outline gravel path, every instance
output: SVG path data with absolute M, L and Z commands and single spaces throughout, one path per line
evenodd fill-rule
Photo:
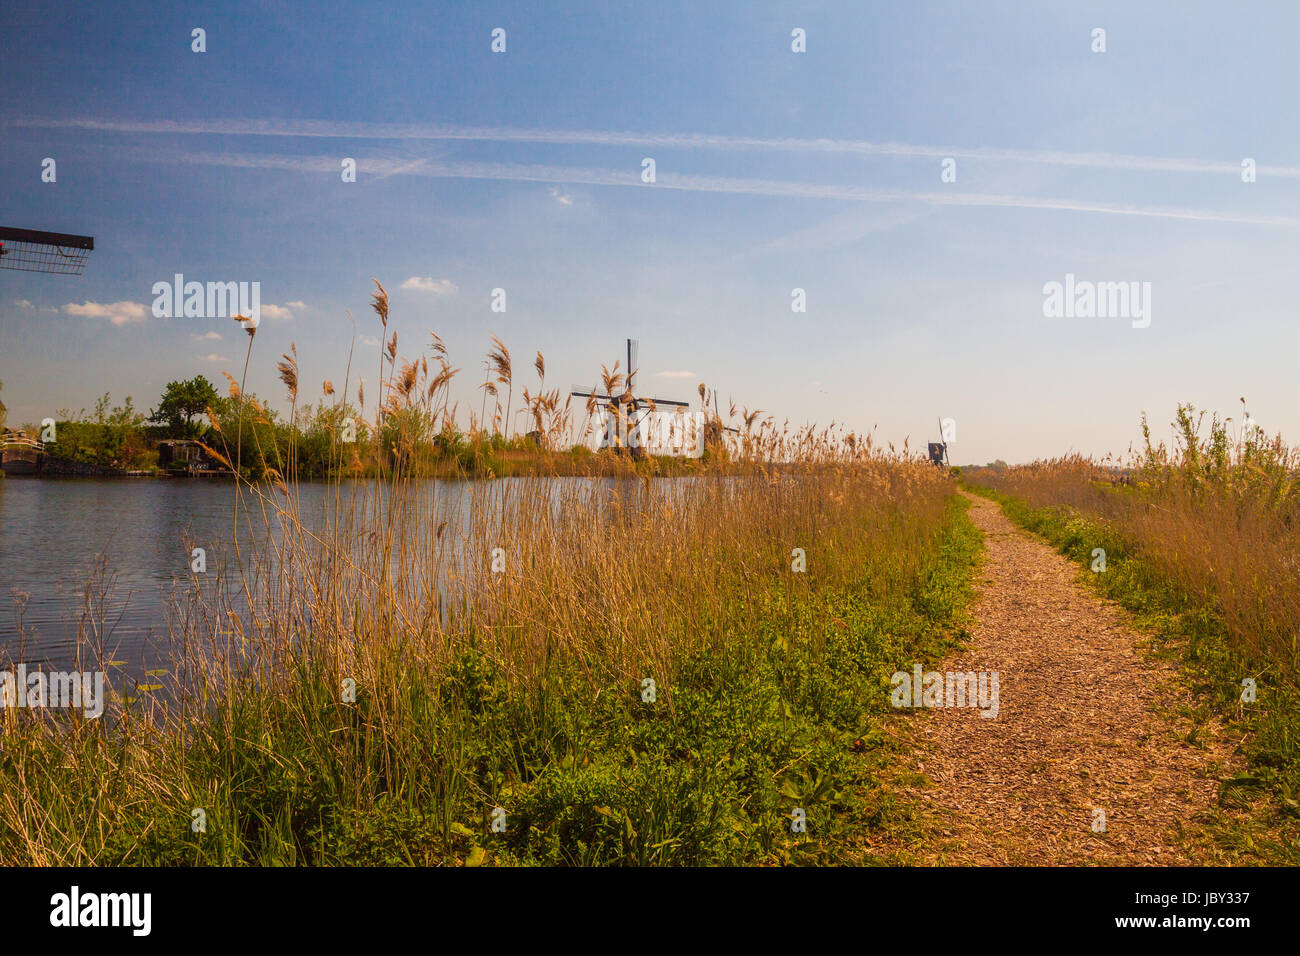
M 1179 722 L 1171 714 L 1186 698 L 1170 666 L 1150 660 L 1136 648 L 1142 638 L 1126 623 L 1124 612 L 1087 591 L 1079 581 L 1077 567 L 1040 540 L 1016 528 L 995 503 L 971 495 L 971 519 L 986 537 L 987 553 L 977 580 L 976 622 L 969 651 L 943 663 L 943 671 L 998 671 L 998 717 L 985 719 L 976 708 L 934 708 L 914 722 L 917 770 L 930 780 L 930 787 L 906 791 L 939 812 L 942 845 L 921 849 L 921 862 L 1026 865 L 1077 864 L 1164 865 L 1193 863 L 1178 840 L 1179 827 L 1193 828 L 1216 807 L 1217 779 L 1210 771 L 1226 754 L 1194 747 L 1178 736 Z M 1101 820 L 1093 810 L 1105 811 L 1105 832 L 1093 829 Z

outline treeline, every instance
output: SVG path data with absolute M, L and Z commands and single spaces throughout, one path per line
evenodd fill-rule
M 171 439 L 197 442 L 210 469 L 235 471 L 252 480 L 295 477 L 306 480 L 385 475 L 404 469 L 429 477 L 503 476 L 543 472 L 551 474 L 592 474 L 627 466 L 582 444 L 561 451 L 551 447 L 552 440 L 535 432 L 511 437 L 476 429 L 470 433 L 420 407 L 393 408 L 375 425 L 350 403 L 322 401 L 294 409 L 286 418 L 255 395 L 232 386 L 229 396 L 221 396 L 211 382 L 199 375 L 191 380 L 168 383 L 157 408 L 147 413 L 137 408 L 130 396 L 117 405 L 106 392 L 91 410 L 57 409 L 52 440 L 44 441 L 47 453 L 81 463 L 128 472 L 159 472 L 167 468 L 160 455 L 160 446 Z M 14 430 L 36 440 L 50 431 L 35 423 L 27 423 Z M 670 468 L 685 469 L 690 465 L 678 462 Z M 183 471 L 184 460 L 170 466 Z
M 212 391 L 201 416 L 160 417 L 138 410 L 131 397 L 116 405 L 107 392 L 90 411 L 59 409 L 54 418 L 53 440 L 44 442 L 47 453 L 77 462 L 125 471 L 160 471 L 160 444 L 173 439 L 197 441 L 214 468 L 230 468 L 253 480 L 276 474 L 311 479 L 370 476 L 389 473 L 404 463 L 436 475 L 505 475 L 532 471 L 543 457 L 560 471 L 593 464 L 594 453 L 583 445 L 560 453 L 547 453 L 534 437 L 479 433 L 472 436 L 458 428 L 444 426 L 436 435 L 415 415 L 389 416 L 378 436 L 352 405 L 325 403 L 296 409 L 291 421 L 252 394 L 223 398 L 204 380 Z M 51 433 L 36 423 L 27 423 L 14 430 L 35 439 Z

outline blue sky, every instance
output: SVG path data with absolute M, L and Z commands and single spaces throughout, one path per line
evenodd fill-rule
M 551 386 L 589 380 L 639 337 L 642 391 L 693 399 L 698 381 L 777 417 L 876 429 L 880 440 L 924 445 L 942 415 L 957 420 L 953 461 L 1026 460 L 1073 451 L 1124 453 L 1145 409 L 1161 434 L 1180 400 L 1239 417 L 1239 395 L 1266 431 L 1298 435 L 1296 286 L 1300 263 L 1300 135 L 1295 98 L 1300 8 L 1293 4 L 781 3 L 440 4 L 436 5 L 228 3 L 215 14 L 198 5 L 17 3 L 8 3 L 0 36 L 0 224 L 95 235 L 97 248 L 82 278 L 0 271 L 0 379 L 12 422 L 87 406 L 105 390 L 149 408 L 168 379 L 239 372 L 246 340 L 230 320 L 150 317 L 151 286 L 180 272 L 197 281 L 260 281 L 264 306 L 248 387 L 284 405 L 274 361 L 296 342 L 306 397 L 316 399 L 321 379 L 342 383 L 349 344 L 357 335 L 360 373 L 373 380 L 378 323 L 367 307 L 372 275 L 389 287 L 400 352 L 415 352 L 437 331 L 462 369 L 456 395 L 473 406 L 490 333 L 502 336 L 531 387 L 533 352 L 544 352 Z M 1151 282 L 1151 326 L 1113 318 L 1045 318 L 1043 286 L 1070 273 L 1082 280 Z M 341 182 L 341 158 L 358 160 L 357 183 Z M 41 183 L 42 158 L 56 158 L 58 182 Z M 507 313 L 490 311 L 491 289 L 507 289 Z M 656 159 L 657 183 L 640 182 L 643 157 Z M 956 159 L 957 182 L 940 182 L 943 158 Z M 1242 183 L 1242 158 L 1256 159 L 1258 181 Z M 206 30 L 207 53 L 191 52 L 192 28 Z M 807 312 L 791 312 L 791 289 L 805 289 Z M 793 28 L 806 30 L 807 53 L 791 52 Z M 495 27 L 506 29 L 506 53 L 490 51 Z M 1092 52 L 1095 27 L 1106 29 L 1106 53 Z

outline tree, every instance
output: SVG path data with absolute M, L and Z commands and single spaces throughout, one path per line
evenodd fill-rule
M 187 381 L 172 381 L 165 387 L 159 407 L 151 413 L 149 420 L 155 423 L 165 423 L 173 435 L 180 437 L 195 437 L 200 433 L 194 418 L 205 414 L 209 408 L 218 412 L 221 399 L 212 383 L 201 375 Z

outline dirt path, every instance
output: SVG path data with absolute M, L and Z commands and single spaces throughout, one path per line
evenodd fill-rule
M 1040 540 L 1016 528 L 995 503 L 971 495 L 971 519 L 986 536 L 987 554 L 977 579 L 976 625 L 969 652 L 944 662 L 943 671 L 998 671 L 998 716 L 989 720 L 973 708 L 936 708 L 914 721 L 917 770 L 930 780 L 930 787 L 907 791 L 937 811 L 942 845 L 922 850 L 920 862 L 975 864 L 1070 864 L 1168 865 L 1194 862 L 1180 846 L 1179 827 L 1192 828 L 1216 806 L 1217 778 L 1210 770 L 1225 756 L 1221 749 L 1199 750 L 1178 737 L 1179 722 L 1169 715 L 1185 698 L 1171 667 L 1147 660 L 1135 647 L 1142 638 L 1126 623 L 1123 611 L 1088 592 L 1079 582 L 1077 567 Z M 1095 808 L 1105 812 L 1105 832 L 1094 832 Z

